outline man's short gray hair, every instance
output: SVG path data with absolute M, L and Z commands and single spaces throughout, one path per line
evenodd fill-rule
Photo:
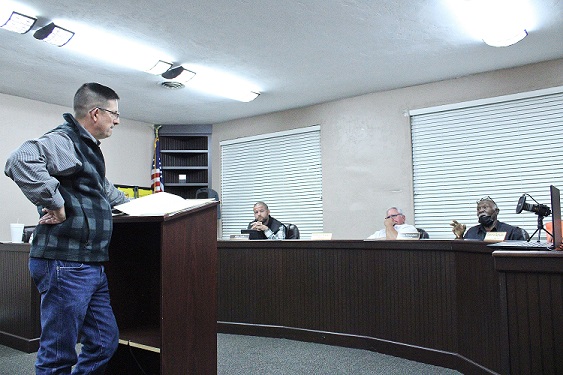
M 400 208 L 396 207 L 392 207 L 388 208 L 386 212 L 390 211 L 388 210 L 393 210 L 393 209 L 397 211 L 400 215 L 404 215 L 403 212 L 404 211 Z

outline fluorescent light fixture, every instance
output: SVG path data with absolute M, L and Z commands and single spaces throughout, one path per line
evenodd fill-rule
M 533 5 L 531 0 L 443 0 L 450 8 L 452 12 L 456 17 L 461 28 L 475 40 L 481 40 L 489 45 L 497 47 L 507 46 L 516 43 L 524 38 L 529 31 L 536 28 L 537 20 L 536 10 Z
M 164 62 L 166 61 L 159 60 L 153 67 L 147 70 L 147 72 L 156 75 L 160 75 L 167 71 L 172 67 L 172 63 Z
M 189 83 L 186 87 L 212 95 L 223 97 L 243 102 L 249 102 L 257 98 L 260 94 L 260 90 L 247 82 L 239 78 L 205 66 L 194 66 L 190 69 L 198 73 Z
M 230 85 L 228 82 L 218 82 L 214 79 L 208 79 L 209 77 L 198 80 L 194 79 L 189 83 L 189 87 L 215 96 L 223 97 L 243 102 L 250 102 L 257 98 L 260 94 L 259 92 L 253 91 L 244 87 Z
M 21 13 L 13 11 L 9 18 L 0 28 L 22 34 L 26 33 L 32 28 L 35 23 L 37 19 L 33 17 L 27 16 Z
M 243 91 L 233 92 L 229 94 L 224 94 L 224 96 L 231 98 L 238 101 L 245 102 L 249 102 L 254 100 L 261 94 L 256 92 L 250 91 L 245 91 L 247 90 Z
M 56 23 L 60 22 L 72 28 L 76 33 L 75 37 L 71 41 L 65 48 L 90 57 L 108 62 L 109 63 L 123 66 L 128 68 L 159 75 L 169 69 L 173 65 L 167 61 L 175 61 L 169 55 L 161 51 L 139 42 L 140 39 L 131 39 L 115 34 L 109 32 L 103 29 L 98 28 L 68 19 L 62 20 L 55 20 Z M 91 47 L 98 45 L 103 46 L 103 53 L 98 49 Z
M 522 40 L 528 35 L 526 30 L 517 30 L 513 32 L 504 32 L 490 33 L 483 38 L 483 40 L 487 45 L 495 47 L 504 47 L 512 45 Z
M 186 83 L 192 79 L 192 78 L 197 74 L 187 69 L 183 69 L 182 71 L 176 78 L 179 82 Z
M 173 80 L 183 83 L 187 83 L 189 81 L 194 77 L 196 73 L 192 72 L 193 71 L 188 70 L 181 66 L 179 66 L 168 70 L 162 74 L 162 77 L 166 79 Z
M 74 36 L 74 32 L 55 25 L 52 21 L 51 23 L 37 30 L 33 35 L 36 39 L 45 41 L 45 42 L 61 47 L 68 43 Z

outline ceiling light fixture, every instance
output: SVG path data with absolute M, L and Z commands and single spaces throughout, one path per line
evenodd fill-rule
M 484 36 L 483 40 L 487 45 L 495 47 L 504 47 L 512 45 L 522 40 L 528 35 L 526 30 L 515 30 L 517 31 L 509 32 L 500 31 Z
M 189 70 L 188 70 L 181 66 L 179 66 L 168 70 L 161 75 L 163 78 L 172 80 L 173 79 L 179 82 L 184 83 L 185 83 L 191 80 L 191 79 L 197 74 L 193 72 Z
M 160 75 L 169 69 L 172 65 L 169 61 L 173 61 L 172 57 L 158 49 L 152 47 L 146 44 L 139 38 L 130 38 L 96 27 L 69 19 L 56 19 L 52 21 L 57 24 L 63 24 L 77 33 L 65 48 L 86 56 L 128 68 L 156 75 Z M 101 43 L 104 45 L 104 53 L 99 53 L 99 49 L 91 47 Z
M 37 30 L 33 35 L 36 39 L 45 41 L 45 42 L 61 47 L 68 43 L 74 36 L 74 32 L 60 27 L 51 22 L 47 25 Z
M 538 20 L 537 12 L 531 0 L 473 0 L 469 1 L 449 0 L 443 0 L 450 8 L 452 12 L 456 17 L 460 25 L 473 39 L 481 41 L 491 46 L 498 47 L 504 47 L 512 45 L 520 41 L 526 37 L 530 31 L 536 29 Z
M 241 78 L 207 66 L 199 65 L 194 65 L 190 67 L 198 73 L 189 83 L 186 87 L 195 90 L 215 96 L 218 96 L 235 100 L 242 102 L 249 102 L 255 100 L 260 94 L 260 89 L 255 85 Z
M 156 75 L 160 75 L 167 71 L 172 67 L 172 63 L 164 62 L 166 61 L 159 60 L 153 67 L 147 70 L 147 72 Z
M 232 96 L 230 97 L 234 99 L 243 102 L 249 102 L 254 100 L 261 94 L 253 91 L 242 91 L 236 94 L 236 96 Z
M 205 83 L 199 83 L 193 87 L 198 90 L 213 95 L 219 96 L 242 102 L 250 102 L 256 99 L 261 93 L 253 91 L 247 89 L 230 86 L 222 85 L 224 86 L 214 85 L 205 85 Z M 189 87 L 192 87 L 191 81 Z
M 36 18 L 28 16 L 18 12 L 13 11 L 7 21 L 0 27 L 6 30 L 16 32 L 22 34 L 27 33 L 33 26 L 37 20 Z

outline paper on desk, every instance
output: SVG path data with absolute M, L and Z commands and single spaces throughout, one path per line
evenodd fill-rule
M 164 192 L 159 192 L 138 198 L 126 203 L 115 206 L 114 208 L 126 214 L 133 216 L 157 216 L 170 215 L 191 208 L 193 208 L 214 202 L 214 199 L 185 199 L 177 195 Z

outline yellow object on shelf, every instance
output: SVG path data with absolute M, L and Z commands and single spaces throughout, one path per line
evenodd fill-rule
M 134 199 L 149 195 L 153 193 L 151 188 L 125 185 L 115 185 L 120 191 L 124 192 L 125 196 L 130 199 Z

